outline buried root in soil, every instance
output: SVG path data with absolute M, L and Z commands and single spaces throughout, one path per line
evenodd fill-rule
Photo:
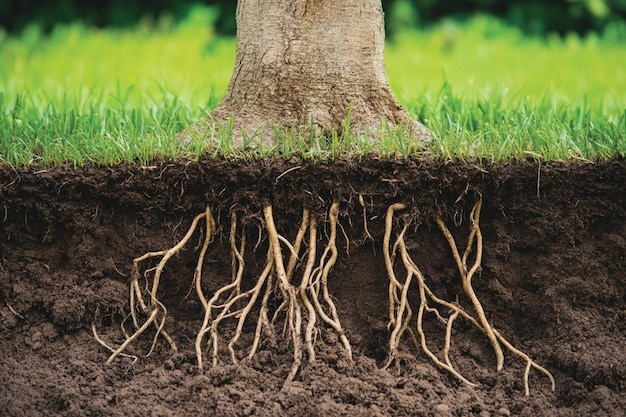
M 282 387 L 288 386 L 296 377 L 306 355 L 309 362 L 316 362 L 315 342 L 321 326 L 329 326 L 337 335 L 345 358 L 352 363 L 352 348 L 343 328 L 328 285 L 332 270 L 339 256 L 336 241 L 338 229 L 347 237 L 338 219 L 339 203 L 334 201 L 324 216 L 318 216 L 305 207 L 296 237 L 291 241 L 278 232 L 271 204 L 264 206 L 255 244 L 248 241 L 250 226 L 238 220 L 237 212 L 232 211 L 229 235 L 232 270 L 230 282 L 215 291 L 209 298 L 203 289 L 201 279 L 207 251 L 218 233 L 219 225 L 210 206 L 195 217 L 183 238 L 171 248 L 147 253 L 134 259 L 129 290 L 130 312 L 120 325 L 125 340 L 117 347 L 99 337 L 96 325 L 92 324 L 93 334 L 98 343 L 111 352 L 107 364 L 122 356 L 139 359 L 127 352 L 128 347 L 151 327 L 155 329 L 151 346 L 146 356 L 153 352 L 160 338 L 165 339 L 173 351 L 178 351 L 176 344 L 165 328 L 168 310 L 158 297 L 159 286 L 166 264 L 187 245 L 194 234 L 200 229 L 201 243 L 195 269 L 190 279 L 204 310 L 204 318 L 195 338 L 195 350 L 198 372 L 203 373 L 208 366 L 216 366 L 225 342 L 231 362 L 238 363 L 242 348 L 238 346 L 246 323 L 253 323 L 255 331 L 245 357 L 252 360 L 261 344 L 291 346 L 294 361 Z M 472 286 L 472 279 L 480 274 L 483 251 L 483 239 L 480 226 L 482 198 L 478 198 L 469 215 L 469 231 L 465 249 L 461 252 L 454 237 L 440 216 L 433 219 L 450 246 L 451 260 L 458 270 L 464 294 L 471 304 L 473 311 L 462 307 L 458 300 L 450 301 L 438 297 L 431 289 L 417 262 L 410 255 L 405 239 L 408 232 L 417 230 L 419 224 L 410 206 L 403 203 L 392 203 L 386 210 L 382 250 L 388 281 L 388 350 L 383 369 L 395 363 L 399 367 L 398 354 L 401 342 L 407 340 L 420 350 L 437 366 L 468 386 L 477 386 L 456 369 L 450 358 L 453 325 L 457 319 L 464 319 L 484 335 L 495 355 L 497 372 L 504 367 L 504 350 L 523 360 L 526 364 L 522 377 L 526 396 L 530 395 L 529 374 L 534 369 L 548 378 L 554 392 L 555 381 L 551 373 L 509 342 L 498 330 L 492 327 Z M 267 241 L 266 262 L 252 288 L 244 289 L 242 283 L 246 264 L 244 255 L 251 245 L 256 251 L 263 240 Z M 426 314 L 433 315 L 445 331 L 442 352 L 437 356 L 429 347 L 423 321 Z M 360 196 L 365 236 L 374 240 L 367 228 L 367 208 Z M 155 267 L 142 269 L 142 263 L 153 258 L 160 259 Z M 223 329 L 228 321 L 234 326 L 234 333 L 227 338 Z M 129 319 L 133 330 L 126 330 Z M 325 241 L 322 250 L 318 250 L 321 241 Z M 325 232 L 319 232 L 321 222 Z

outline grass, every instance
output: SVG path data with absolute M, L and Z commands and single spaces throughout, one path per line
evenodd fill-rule
M 235 40 L 217 38 L 209 28 L 214 17 L 210 9 L 197 8 L 180 24 L 165 17 L 155 22 L 145 21 L 132 30 L 87 28 L 79 24 L 58 27 L 49 35 L 44 35 L 33 25 L 17 37 L 0 32 L 0 161 L 13 165 L 83 163 L 111 164 L 136 160 L 144 163 L 159 158 L 197 158 L 208 150 L 200 140 L 184 145 L 174 141 L 175 134 L 210 111 L 225 93 L 234 62 Z M 390 85 L 405 107 L 438 135 L 431 152 L 440 158 L 474 158 L 495 160 L 534 157 L 551 160 L 574 158 L 590 159 L 626 155 L 626 47 L 626 28 L 616 25 L 603 34 L 582 39 L 575 36 L 562 38 L 529 38 L 493 19 L 479 16 L 463 23 L 446 22 L 427 30 L 400 33 L 387 47 L 386 63 Z M 253 157 L 277 153 L 314 158 L 335 158 L 349 152 L 407 156 L 416 150 L 415 144 L 397 130 L 390 130 L 375 148 L 356 136 L 347 134 L 342 142 L 337 135 L 310 144 L 287 133 L 277 148 L 257 150 Z M 228 153 L 228 130 L 219 136 L 220 148 Z

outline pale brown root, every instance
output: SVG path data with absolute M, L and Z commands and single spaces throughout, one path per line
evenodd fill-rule
M 313 342 L 313 333 L 315 329 L 316 317 L 316 311 L 307 294 L 307 290 L 311 282 L 311 275 L 316 259 L 317 235 L 317 223 L 315 218 L 309 218 L 309 242 L 307 254 L 307 261 L 299 288 L 299 292 L 301 300 L 307 311 L 308 316 L 307 325 L 305 331 L 305 344 L 307 348 L 308 356 L 310 362 L 315 362 L 316 357 Z M 309 216 L 308 211 L 306 216 Z
M 386 269 L 389 280 L 388 298 L 389 310 L 389 318 L 388 329 L 393 329 L 389 341 L 389 347 L 388 358 L 384 366 L 385 369 L 391 364 L 398 350 L 401 325 L 403 321 L 396 306 L 400 303 L 400 298 L 398 295 L 398 289 L 402 293 L 403 286 L 396 277 L 394 270 L 392 256 L 390 250 L 390 243 L 393 226 L 393 216 L 396 211 L 406 209 L 406 205 L 400 203 L 396 203 L 387 208 L 385 220 L 385 227 L 383 239 L 383 255 Z
M 342 234 L 344 237 L 346 244 L 346 255 L 350 256 L 349 255 L 350 241 L 348 235 L 345 230 L 343 226 L 340 222 L 336 220 L 336 225 L 338 225 L 342 232 Z
M 551 373 L 546 369 L 535 362 L 526 354 L 520 351 L 516 348 L 501 335 L 498 331 L 494 329 L 495 334 L 502 344 L 514 354 L 518 356 L 526 361 L 526 366 L 524 376 L 524 380 L 525 392 L 526 396 L 530 396 L 529 385 L 528 380 L 531 367 L 534 368 L 545 375 L 550 380 L 551 384 L 551 390 L 555 392 L 556 386 L 555 379 Z
M 205 349 L 209 347 L 212 366 L 217 366 L 221 342 L 221 330 L 227 320 L 233 320 L 237 323 L 227 345 L 231 361 L 237 363 L 237 344 L 251 315 L 257 312 L 255 335 L 246 358 L 252 359 L 264 339 L 276 346 L 275 320 L 284 318 L 284 336 L 293 349 L 293 363 L 285 382 L 289 384 L 296 376 L 302 363 L 305 349 L 310 362 L 315 361 L 314 343 L 318 318 L 338 334 L 348 358 L 352 360 L 352 350 L 339 320 L 337 309 L 328 290 L 329 275 L 338 257 L 336 244 L 338 221 L 339 203 L 332 203 L 329 212 L 329 232 L 328 242 L 319 261 L 317 257 L 318 232 L 316 220 L 307 209 L 303 210 L 302 222 L 293 242 L 278 233 L 270 204 L 263 209 L 263 219 L 268 238 L 268 250 L 266 264 L 253 287 L 244 291 L 241 286 L 245 269 L 246 229 L 239 226 L 236 213 L 232 211 L 229 240 L 232 257 L 230 282 L 217 290 L 208 298 L 202 288 L 202 278 L 204 261 L 209 248 L 217 232 L 217 225 L 210 206 L 194 218 L 189 229 L 182 239 L 171 249 L 147 253 L 134 260 L 130 288 L 130 314 L 135 330 L 131 335 L 124 330 L 125 318 L 121 325 L 126 338 L 119 348 L 113 349 L 98 336 L 94 325 L 94 338 L 112 353 L 107 362 L 111 363 L 118 355 L 126 356 L 125 349 L 151 326 L 157 328 L 148 354 L 153 351 L 160 337 L 165 338 L 176 351 L 176 346 L 165 330 L 167 310 L 156 296 L 166 263 L 187 244 L 201 220 L 206 220 L 203 238 L 198 246 L 199 252 L 193 276 L 193 287 L 204 310 L 204 317 L 195 341 L 195 350 L 199 373 L 204 371 Z M 139 284 L 141 262 L 156 257 L 161 258 L 156 267 L 143 271 L 146 282 L 145 289 Z M 270 322 L 268 305 L 271 297 L 277 297 L 281 303 Z M 294 274 L 302 267 L 301 278 L 298 284 L 293 284 Z M 302 250 L 307 232 L 309 233 L 306 249 Z M 260 245 L 262 229 L 259 229 L 259 240 L 254 248 Z M 283 248 L 289 251 L 286 263 Z M 148 317 L 142 321 L 141 313 Z M 350 244 L 346 236 L 346 245 Z
M 480 267 L 482 259 L 482 234 L 479 227 L 479 221 L 482 204 L 482 200 L 480 198 L 475 204 L 470 215 L 471 229 L 467 246 L 461 259 L 454 239 L 442 219 L 438 217 L 436 221 L 447 240 L 450 246 L 460 274 L 464 290 L 466 294 L 471 301 L 478 316 L 478 318 L 484 331 L 491 343 L 496 357 L 496 369 L 500 372 L 504 363 L 504 356 L 500 345 L 487 318 L 483 308 L 474 291 L 471 282 L 474 275 Z M 467 260 L 469 254 L 472 250 L 474 239 L 476 237 L 476 255 L 474 263 L 468 271 Z
M 307 230 L 309 228 L 310 216 L 309 210 L 305 208 L 303 211 L 303 216 L 300 227 L 297 234 L 293 247 L 286 272 L 289 281 L 291 281 L 293 274 L 295 268 L 298 260 L 298 254 L 300 253 L 301 245 Z
M 113 352 L 105 363 L 109 366 L 115 359 L 119 355 L 124 352 L 124 351 L 129 344 L 143 333 L 155 320 L 158 313 L 158 309 L 154 309 L 152 313 L 143 325 L 132 335 L 125 340 L 120 347 Z
M 397 290 L 402 288 L 402 286 L 396 277 L 393 267 L 393 261 L 390 252 L 390 242 L 393 225 L 393 216 L 396 211 L 406 209 L 407 205 L 400 203 L 395 203 L 388 207 L 385 219 L 385 228 L 383 240 L 383 253 L 387 274 L 390 281 L 389 284 L 388 296 L 389 312 L 389 320 L 388 328 L 394 328 L 396 321 L 396 304 L 398 303 Z
M 347 357 L 351 359 L 352 354 L 350 345 L 339 321 L 336 308 L 328 290 L 328 276 L 337 259 L 336 241 L 339 203 L 334 203 L 329 210 L 329 222 L 330 228 L 329 241 L 316 268 L 317 256 L 317 221 L 307 209 L 303 210 L 302 220 L 293 244 L 277 232 L 271 206 L 264 207 L 264 222 L 268 235 L 268 263 L 263 275 L 269 274 L 264 296 L 261 305 L 254 340 L 247 358 L 252 358 L 260 343 L 263 329 L 269 330 L 269 335 L 273 334 L 273 327 L 279 318 L 284 318 L 284 328 L 283 335 L 293 347 L 294 357 L 291 369 L 284 383 L 289 384 L 295 377 L 302 363 L 305 349 L 310 363 L 315 361 L 314 339 L 318 317 L 338 334 L 343 345 Z M 267 303 L 275 284 L 278 289 L 278 293 L 283 299 L 270 322 L 267 316 L 268 312 Z M 299 285 L 294 285 L 294 274 L 299 263 L 303 263 L 306 258 Z M 249 304 L 239 315 L 240 319 L 237 334 L 241 330 L 242 320 L 255 301 L 251 299 Z M 285 268 L 282 248 L 283 244 L 289 251 L 289 260 Z M 307 248 L 301 258 L 300 252 L 307 232 L 309 233 Z
M 158 265 L 153 278 L 152 290 L 150 290 L 151 300 L 151 305 L 154 307 L 157 303 L 157 293 L 162 273 L 165 266 L 171 257 L 178 253 L 183 248 L 194 233 L 199 221 L 206 216 L 206 213 L 201 213 L 195 217 L 185 236 L 172 248 L 166 251 L 157 252 L 156 255 L 151 254 L 147 254 L 134 260 L 134 264 L 137 264 L 148 257 L 159 256 L 163 255 L 163 256 Z
M 451 364 L 448 357 L 448 352 L 444 353 L 444 361 L 442 362 L 427 346 L 425 334 L 423 330 L 423 318 L 424 310 L 428 310 L 428 298 L 426 292 L 427 285 L 421 272 L 409 258 L 404 241 L 402 240 L 399 246 L 400 253 L 405 267 L 406 267 L 410 274 L 415 274 L 419 286 L 420 302 L 420 306 L 418 310 L 417 323 L 416 327 L 419 335 L 422 349 L 427 356 L 438 366 L 446 370 L 455 377 L 469 386 L 477 386 L 468 380 L 455 369 Z
M 232 279 L 230 283 L 218 289 L 206 304 L 204 317 L 202 325 L 196 337 L 195 348 L 199 372 L 204 372 L 202 346 L 204 336 L 209 333 L 209 342 L 212 347 L 212 365 L 217 366 L 219 342 L 219 325 L 223 320 L 235 316 L 239 316 L 239 321 L 236 332 L 228 346 L 233 362 L 237 362 L 234 350 L 234 346 L 241 334 L 242 329 L 246 319 L 260 293 L 272 264 L 268 265 L 254 288 L 242 293 L 241 286 L 245 264 L 244 258 L 246 243 L 245 229 L 238 248 L 237 244 L 237 217 L 234 211 L 231 215 L 231 227 L 229 237 L 229 242 L 232 255 Z M 242 309 L 231 311 L 232 307 L 240 301 L 244 301 L 247 297 L 251 297 Z M 213 309 L 219 309 L 217 314 L 213 320 Z M 225 300 L 221 301 L 224 296 Z
M 412 311 L 407 297 L 410 284 L 414 274 L 411 270 L 407 270 L 407 275 L 403 284 L 399 287 L 394 287 L 394 294 L 393 299 L 398 308 L 395 308 L 393 320 L 394 325 L 390 335 L 389 352 L 388 359 L 384 366 L 385 368 L 389 366 L 395 357 L 403 334 L 408 329 L 410 321 L 412 315 Z M 407 229 L 407 225 L 405 225 L 395 242 L 391 258 L 395 255 L 396 250 L 404 235 Z M 397 290 L 401 290 L 399 296 Z
M 372 241 L 374 241 L 374 239 L 369 231 L 368 227 L 367 214 L 367 208 L 364 200 L 362 195 L 360 193 L 359 195 L 359 202 L 362 208 L 363 216 L 363 223 L 364 231 L 366 235 L 366 237 Z
M 205 241 L 202 248 L 194 275 L 194 282 L 197 294 L 205 310 L 205 316 L 203 324 L 203 329 L 208 320 L 207 318 L 207 314 L 210 310 L 209 304 L 203 292 L 201 284 L 202 261 L 209 243 L 216 231 L 216 226 L 214 218 L 209 207 L 207 207 L 205 212 L 206 216 L 206 222 Z M 202 370 L 202 364 L 201 351 L 198 345 L 198 341 L 196 341 L 196 351 L 199 369 Z
M 205 238 L 198 259 L 194 273 L 194 282 L 197 294 L 206 311 L 208 304 L 201 287 L 202 268 L 206 252 L 216 232 L 216 224 L 209 205 L 205 209 L 205 220 L 206 218 Z
M 270 274 L 266 287 L 265 293 L 263 297 L 259 314 L 259 318 L 257 322 L 254 339 L 248 355 L 248 359 L 251 359 L 255 354 L 261 341 L 262 332 L 264 328 L 271 345 L 276 347 L 276 335 L 273 327 L 270 322 L 268 315 L 269 310 L 268 305 L 269 299 L 273 292 L 273 275 Z M 268 275 L 269 273 L 271 270 L 268 270 Z
M 112 353 L 116 352 L 117 349 L 115 349 L 107 344 L 104 340 L 101 339 L 97 332 L 96 326 L 95 323 L 91 324 L 92 333 L 97 342 L 101 345 L 107 349 Z M 132 359 L 132 363 L 134 363 L 138 360 L 138 356 L 127 354 L 122 352 L 118 354 L 120 355 L 119 356 L 127 357 Z
M 133 278 L 130 285 L 130 314 L 133 320 L 133 324 L 136 332 L 141 328 L 137 314 L 137 310 L 135 304 L 135 299 L 139 300 L 139 304 L 142 312 L 148 316 L 150 316 L 155 307 L 150 306 L 144 301 L 141 289 L 139 285 L 139 278 L 138 265 L 134 263 L 132 275 Z M 163 328 L 167 314 L 165 307 L 157 300 L 157 309 L 162 307 L 163 313 L 163 319 L 160 323 L 155 319 L 154 324 L 157 331 L 156 332 L 150 350 L 145 356 L 149 356 L 154 349 L 159 335 L 162 335 L 170 345 L 173 351 L 177 351 L 176 345 L 170 336 Z M 126 338 L 130 337 L 122 326 L 123 332 Z M 147 288 L 145 291 L 150 292 Z
M 446 331 L 444 345 L 443 355 L 445 363 L 450 367 L 452 367 L 452 365 L 449 357 L 449 353 L 451 345 L 451 336 L 452 328 L 454 320 L 458 317 L 459 313 L 458 311 L 454 311 L 450 316 L 447 322 L 446 327 Z
M 117 349 L 113 350 L 106 362 L 107 365 L 111 364 L 117 356 L 121 355 L 129 345 L 148 329 L 153 324 L 156 330 L 151 346 L 146 356 L 150 355 L 155 349 L 159 336 L 163 337 L 169 344 L 172 350 L 176 352 L 177 348 L 175 343 L 164 328 L 167 316 L 167 310 L 157 297 L 158 288 L 163 270 L 169 259 L 180 251 L 186 244 L 194 233 L 200 220 L 207 217 L 211 212 L 208 207 L 204 212 L 196 216 L 183 238 L 173 247 L 167 250 L 147 253 L 133 260 L 132 277 L 129 290 L 130 306 L 130 312 L 135 330 L 133 334 L 129 335 L 124 331 L 126 339 Z M 149 296 L 149 304 L 144 300 L 144 296 L 139 283 L 139 264 L 143 261 L 155 257 L 162 257 L 154 271 L 151 288 L 145 290 Z M 136 310 L 137 301 L 141 310 L 148 318 L 141 325 Z M 208 232 L 205 238 L 210 241 L 212 237 Z M 203 258 L 205 250 L 200 254 Z M 104 346 L 108 348 L 107 344 L 100 343 Z M 163 318 L 158 318 L 160 313 Z
M 234 347 L 241 335 L 243 330 L 243 327 L 247 318 L 261 293 L 263 285 L 269 273 L 266 275 L 264 271 L 257 284 L 253 289 L 249 300 L 245 307 L 234 315 L 239 317 L 235 334 L 232 338 L 228 345 L 231 356 L 232 363 L 237 363 Z M 263 309 L 267 310 L 267 305 L 262 305 L 261 315 Z M 219 322 L 217 319 L 214 323 L 215 330 L 216 332 L 216 327 Z M 214 352 L 214 359 L 216 356 L 217 352 Z M 257 322 L 261 322 L 260 318 Z
M 475 318 L 456 303 L 448 302 L 437 297 L 427 285 L 423 275 L 408 253 L 404 238 L 407 227 L 403 228 L 391 249 L 391 234 L 393 226 L 393 216 L 395 211 L 406 209 L 406 205 L 398 203 L 389 207 L 386 214 L 383 252 L 389 280 L 390 326 L 389 356 L 385 366 L 390 364 L 397 352 L 401 337 L 405 330 L 404 324 L 410 317 L 411 313 L 407 296 L 411 278 L 415 277 L 419 288 L 420 304 L 416 320 L 417 331 L 420 337 L 420 345 L 425 354 L 439 367 L 446 370 L 455 377 L 468 385 L 475 386 L 455 369 L 449 357 L 453 323 L 459 315 L 466 319 L 489 339 L 496 353 L 497 369 L 500 370 L 503 363 L 502 345 L 514 354 L 526 361 L 526 365 L 523 378 L 526 395 L 530 395 L 528 381 L 530 369 L 534 368 L 548 377 L 553 391 L 556 384 L 551 373 L 533 361 L 524 353 L 514 347 L 488 323 L 483 309 L 471 285 L 471 279 L 481 266 L 482 256 L 482 235 L 479 225 L 481 203 L 479 199 L 470 214 L 471 228 L 467 247 L 461 257 L 458 251 L 455 241 L 448 229 L 440 218 L 435 219 L 449 244 L 463 282 L 464 292 L 472 302 L 478 318 Z M 443 353 L 442 361 L 428 348 L 423 327 L 424 312 L 430 312 L 446 325 Z M 398 251 L 407 274 L 404 285 L 397 279 L 394 271 L 393 260 Z M 446 318 L 442 316 L 438 309 L 428 306 L 429 301 L 448 309 L 450 315 Z M 476 241 L 476 253 L 474 262 L 468 270 L 467 263 L 470 254 L 473 250 Z
M 252 359 L 265 336 L 271 344 L 276 345 L 274 323 L 284 316 L 284 336 L 294 349 L 294 361 L 285 382 L 287 384 L 294 379 L 301 365 L 305 347 L 310 361 L 315 361 L 314 340 L 316 320 L 319 314 L 312 301 L 320 295 L 312 290 L 313 270 L 316 260 L 317 234 L 317 222 L 307 209 L 303 210 L 302 222 L 294 241 L 290 242 L 276 230 L 271 205 L 263 209 L 264 224 L 267 231 L 269 244 L 266 264 L 254 287 L 247 291 L 240 292 L 241 279 L 244 269 L 245 232 L 243 232 L 239 247 L 235 244 L 237 219 L 233 213 L 231 220 L 230 244 L 233 255 L 233 277 L 230 283 L 217 290 L 210 300 L 205 303 L 205 315 L 202 327 L 198 333 L 195 346 L 199 370 L 203 372 L 203 356 L 204 336 L 208 335 L 207 343 L 212 347 L 213 366 L 217 365 L 220 336 L 220 329 L 225 320 L 236 318 L 238 323 L 228 344 L 228 348 L 232 363 L 238 362 L 235 349 L 245 324 L 254 309 L 258 307 L 258 315 L 254 337 L 247 358 Z M 324 263 L 317 269 L 319 286 L 325 302 L 330 301 L 328 309 L 332 312 L 327 318 L 344 338 L 343 331 L 336 318 L 336 311 L 327 289 L 327 275 L 335 260 L 331 257 L 330 262 Z M 270 297 L 277 294 L 282 301 L 270 322 L 268 316 L 268 304 Z M 292 284 L 294 273 L 306 255 L 306 260 L 299 286 Z M 336 249 L 332 249 L 336 233 L 336 223 L 330 227 L 334 231 L 327 253 L 336 255 Z M 300 254 L 307 231 L 309 235 L 308 244 L 301 261 Z M 288 261 L 285 265 L 282 247 L 289 251 Z M 333 219 L 337 220 L 337 205 L 331 210 Z M 242 308 L 235 308 L 238 304 L 242 304 Z
M 231 249 L 231 280 L 234 282 L 238 282 L 232 294 L 236 295 L 240 293 L 240 281 L 237 280 L 238 271 L 243 268 L 244 263 L 242 254 L 245 249 L 245 234 L 242 234 L 242 243 L 241 250 L 237 250 L 236 244 L 237 230 L 237 214 L 233 211 L 231 214 L 231 228 L 229 238 L 229 242 Z
M 351 346 L 344 332 L 340 323 L 335 305 L 330 296 L 328 289 L 328 276 L 330 271 L 336 262 L 338 255 L 336 244 L 339 204 L 338 202 L 334 202 L 331 206 L 329 213 L 330 234 L 328 242 L 317 269 L 317 275 L 313 280 L 313 284 L 310 286 L 312 294 L 313 303 L 318 314 L 324 322 L 334 329 L 339 336 L 344 348 L 347 358 L 352 362 L 352 351 Z M 330 312 L 330 316 L 325 312 L 319 300 L 320 287 L 326 305 Z M 331 257 L 326 261 L 324 261 L 329 252 Z
M 299 259 L 298 257 L 303 239 L 309 226 L 310 217 L 309 210 L 305 208 L 303 211 L 303 218 L 296 237 L 294 245 L 291 245 L 287 239 L 280 235 L 278 235 L 279 240 L 285 244 L 290 250 L 291 255 L 287 266 L 286 273 L 288 281 L 291 282 L 294 270 Z M 280 314 L 284 311 L 287 306 L 289 301 L 289 297 L 284 297 L 283 301 L 275 311 L 271 322 L 274 323 Z M 285 296 L 284 292 L 282 296 Z
M 279 287 L 287 303 L 287 315 L 286 319 L 293 344 L 294 354 L 294 360 L 292 368 L 286 379 L 285 384 L 289 384 L 295 377 L 299 369 L 302 358 L 302 344 L 300 327 L 295 325 L 298 318 L 296 309 L 299 309 L 295 288 L 290 283 L 284 265 L 283 258 L 280 246 L 280 239 L 274 222 L 272 209 L 271 205 L 266 205 L 263 210 L 270 246 L 269 250 L 273 257 L 275 271 Z
M 8 307 L 12 314 L 13 314 L 17 317 L 21 319 L 24 319 L 24 316 L 17 312 L 8 302 L 9 301 L 5 301 L 6 306 Z
M 236 243 L 236 214 L 233 212 L 230 220 L 235 224 L 235 226 L 231 226 L 231 238 L 230 236 L 231 251 L 233 255 L 233 268 L 235 286 L 235 290 L 232 296 L 235 297 L 240 294 L 240 284 L 242 280 L 245 264 L 244 256 L 245 256 L 246 239 L 245 230 L 242 231 L 242 236 L 239 249 L 237 249 Z M 229 343 L 228 348 L 231 354 L 231 358 L 234 363 L 237 363 L 234 347 L 240 336 L 246 319 L 252 307 L 244 308 L 241 312 L 237 329 L 235 334 Z M 256 300 L 257 295 L 253 298 Z
M 271 329 L 279 317 L 279 313 L 284 313 L 284 329 L 283 334 L 292 345 L 294 352 L 294 361 L 284 384 L 289 384 L 295 377 L 302 363 L 305 348 L 310 362 L 315 361 L 314 338 L 318 316 L 337 332 L 344 346 L 347 357 L 351 359 L 351 348 L 339 321 L 337 311 L 328 291 L 328 276 L 337 259 L 336 239 L 337 231 L 338 203 L 333 203 L 329 213 L 330 234 L 329 241 L 316 269 L 317 237 L 317 220 L 304 208 L 301 224 L 293 244 L 278 233 L 274 221 L 272 207 L 268 205 L 264 209 L 264 222 L 267 230 L 269 243 L 268 260 L 272 264 L 270 278 L 274 280 L 283 299 L 270 322 L 267 316 L 267 302 L 272 290 L 268 283 L 260 312 L 252 348 L 248 357 L 251 358 L 259 345 L 263 327 Z M 302 258 L 307 256 L 299 286 L 292 284 L 293 276 L 299 262 L 302 244 L 307 232 L 309 233 L 308 246 Z M 286 269 L 281 245 L 287 247 L 290 253 Z M 325 308 L 320 300 L 324 302 Z

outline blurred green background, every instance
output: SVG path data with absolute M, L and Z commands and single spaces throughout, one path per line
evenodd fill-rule
M 571 32 L 585 34 L 591 31 L 600 32 L 613 23 L 626 20 L 626 0 L 517 0 L 512 1 L 498 0 L 382 0 L 386 14 L 388 34 L 392 35 L 397 31 L 410 26 L 423 27 L 437 22 L 446 16 L 461 19 L 478 12 L 496 16 L 532 35 L 545 35 L 551 33 L 566 34 Z M 231 35 L 235 33 L 234 17 L 236 5 L 236 0 L 206 0 L 202 2 L 191 0 L 107 0 L 96 2 L 80 0 L 0 0 L 0 26 L 10 33 L 18 33 L 31 23 L 36 23 L 45 31 L 52 29 L 56 23 L 68 23 L 80 20 L 88 26 L 130 26 L 143 19 L 158 20 L 166 15 L 177 21 L 186 15 L 195 2 L 217 7 L 219 11 L 215 27 L 219 34 Z

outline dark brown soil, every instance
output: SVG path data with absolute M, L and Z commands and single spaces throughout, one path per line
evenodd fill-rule
M 496 165 L 418 160 L 363 159 L 321 163 L 267 160 L 252 162 L 215 161 L 160 163 L 150 167 L 130 166 L 0 170 L 0 416 L 172 416 L 307 415 L 422 416 L 625 416 L 626 400 L 626 161 L 618 159 L 594 163 L 501 163 Z M 154 354 L 133 364 L 122 356 L 110 366 L 104 365 L 109 353 L 94 340 L 89 326 L 95 321 L 102 337 L 114 345 L 124 341 L 119 325 L 128 311 L 128 284 L 132 259 L 148 251 L 170 248 L 185 233 L 193 217 L 210 204 L 219 215 L 221 234 L 208 251 L 203 279 L 207 293 L 228 282 L 231 271 L 228 243 L 229 211 L 236 210 L 255 237 L 264 204 L 272 203 L 279 232 L 293 239 L 305 206 L 323 218 L 332 200 L 341 202 L 340 220 L 349 241 L 339 234 L 340 257 L 330 276 L 330 288 L 355 353 L 355 363 L 345 360 L 334 332 L 322 328 L 317 340 L 318 363 L 305 362 L 294 383 L 280 390 L 293 360 L 290 346 L 262 347 L 254 360 L 233 366 L 226 351 L 218 366 L 198 376 L 193 345 L 202 317 L 202 306 L 190 291 L 200 235 L 166 267 L 159 296 L 169 310 L 167 329 L 181 350 L 175 355 L 162 339 Z M 496 373 L 494 357 L 485 338 L 461 320 L 454 326 L 452 358 L 459 370 L 480 387 L 471 389 L 437 368 L 406 339 L 398 364 L 381 371 L 387 348 L 387 280 L 381 250 L 384 211 L 392 202 L 406 202 L 415 225 L 407 234 L 410 251 L 435 293 L 451 301 L 463 292 L 448 245 L 432 219 L 440 214 L 459 242 L 467 238 L 469 211 L 480 194 L 484 201 L 481 223 L 484 240 L 483 268 L 473 284 L 490 320 L 509 340 L 555 374 L 557 391 L 551 392 L 546 377 L 531 371 L 531 397 L 523 395 L 523 362 L 507 353 L 504 370 Z M 245 283 L 250 286 L 265 261 L 266 242 L 248 250 Z M 432 349 L 438 352 L 442 345 L 442 328 L 430 318 L 425 324 Z M 365 198 L 374 244 L 365 237 L 359 193 Z M 152 335 L 146 334 L 128 350 L 139 355 L 148 351 Z M 250 341 L 250 328 L 240 344 L 244 349 Z

